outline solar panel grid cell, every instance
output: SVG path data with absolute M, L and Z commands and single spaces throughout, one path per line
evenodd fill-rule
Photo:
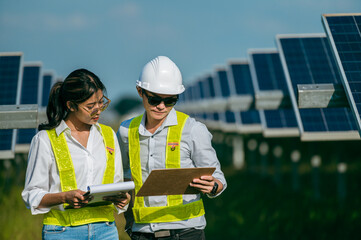
M 254 96 L 254 90 L 251 77 L 250 68 L 248 62 L 244 61 L 234 61 L 229 64 L 228 75 L 228 85 L 230 89 L 230 96 L 243 95 Z M 246 111 L 240 111 L 234 112 L 235 120 L 240 126 L 240 128 L 247 128 L 246 124 L 247 125 L 256 125 L 260 127 L 254 130 L 254 131 L 258 133 L 261 129 L 260 128 L 261 119 L 260 121 L 259 110 L 249 109 Z
M 332 54 L 330 46 L 326 38 L 322 35 L 300 35 L 298 36 L 278 36 L 278 45 L 284 59 L 283 66 L 285 70 L 290 75 L 287 79 L 290 91 L 293 91 L 292 100 L 300 128 L 302 133 L 309 132 L 320 132 L 329 133 L 330 137 L 335 136 L 333 132 L 347 132 L 355 130 L 355 125 L 352 120 L 350 113 L 346 108 L 306 109 L 297 109 L 297 84 L 308 84 L 331 83 L 336 84 L 340 82 L 340 76 L 337 70 L 335 61 Z
M 23 69 L 23 78 L 21 94 L 20 101 L 21 104 L 39 104 L 40 85 L 41 77 L 40 79 L 41 68 L 41 64 L 34 64 L 28 63 Z M 36 133 L 36 129 L 19 129 L 17 135 L 17 144 L 30 144 L 33 137 Z
M 360 119 L 361 109 L 361 18 L 360 14 L 325 14 L 322 18 L 325 29 L 332 47 L 333 52 L 337 60 L 338 68 L 341 73 L 342 79 L 341 79 L 347 93 L 358 127 L 359 131 L 361 131 L 361 123 Z
M 42 99 L 41 106 L 46 107 L 47 105 L 49 96 L 52 83 L 53 79 L 53 75 L 51 74 L 44 74 L 43 77 L 43 86 Z
M 21 78 L 22 53 L 0 53 L 0 105 L 12 105 L 19 104 L 19 97 L 17 96 L 20 90 Z M 16 130 L 12 129 L 0 129 L 0 158 L 12 158 L 14 155 L 15 140 L 16 134 Z
M 246 94 L 253 94 L 254 92 L 253 85 L 252 85 L 250 72 L 248 64 L 231 64 L 230 67 L 233 74 L 235 88 L 236 92 L 235 93 L 239 95 Z M 251 80 L 249 81 L 246 80 Z
M 284 74 L 278 52 L 275 50 L 269 49 L 261 50 L 263 49 L 249 50 L 250 64 L 253 83 L 256 94 L 258 94 L 262 91 L 266 91 L 281 90 L 285 96 L 289 96 Z M 281 136 L 290 135 L 288 128 L 293 128 L 293 135 L 298 135 L 296 118 L 292 108 L 288 109 L 260 110 L 260 117 L 265 135 L 271 129 L 275 129 L 271 136 Z M 282 130 L 287 128 L 287 134 Z
M 23 84 L 21 94 L 21 98 L 20 103 L 23 104 L 38 104 L 39 85 L 40 67 L 34 66 L 25 66 L 23 72 Z
M 226 98 L 230 96 L 230 89 L 227 77 L 227 73 L 226 70 L 221 70 L 217 71 L 217 72 L 220 85 L 221 95 Z
M 18 82 L 19 77 L 21 60 L 21 56 L 0 56 L 0 104 L 3 105 L 9 105 L 16 104 L 16 100 L 19 81 Z

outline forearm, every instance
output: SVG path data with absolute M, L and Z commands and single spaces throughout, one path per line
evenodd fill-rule
M 46 207 L 48 208 L 57 205 L 65 203 L 69 204 L 72 207 L 76 208 L 80 208 L 84 206 L 88 203 L 88 198 L 85 198 L 83 195 L 85 192 L 78 189 L 77 190 L 73 190 L 65 192 L 53 193 L 45 194 L 39 205 L 39 208 Z
M 64 192 L 60 192 L 58 193 L 51 193 L 45 194 L 40 203 L 38 207 L 39 208 L 50 208 L 50 207 L 65 203 L 66 202 L 65 198 L 65 194 Z

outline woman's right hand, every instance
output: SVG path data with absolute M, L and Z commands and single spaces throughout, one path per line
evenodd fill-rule
M 89 201 L 90 200 L 89 197 L 84 197 L 83 195 L 87 192 L 77 189 L 77 190 L 73 190 L 66 192 L 64 192 L 64 199 L 65 203 L 69 204 L 70 207 L 76 208 L 80 208 L 85 206 Z
M 71 190 L 71 191 L 55 193 L 51 193 L 45 194 L 40 203 L 38 207 L 39 208 L 48 208 L 57 205 L 63 204 L 65 203 L 69 204 L 69 208 L 80 208 L 85 206 L 90 200 L 90 196 L 86 196 L 86 197 L 83 196 L 86 192 L 78 189 L 76 190 Z

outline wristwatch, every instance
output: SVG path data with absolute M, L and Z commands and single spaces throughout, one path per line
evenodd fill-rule
M 218 184 L 215 180 L 214 185 L 210 193 L 211 195 L 215 195 L 218 189 Z

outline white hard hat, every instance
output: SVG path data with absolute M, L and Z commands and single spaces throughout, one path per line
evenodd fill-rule
M 182 78 L 181 73 L 179 69 L 174 62 L 167 57 L 163 56 L 159 56 L 147 63 L 144 67 L 140 75 L 139 80 L 137 80 L 136 85 L 148 91 L 160 94 L 175 95 L 180 94 L 184 92 L 185 88 L 182 84 Z

